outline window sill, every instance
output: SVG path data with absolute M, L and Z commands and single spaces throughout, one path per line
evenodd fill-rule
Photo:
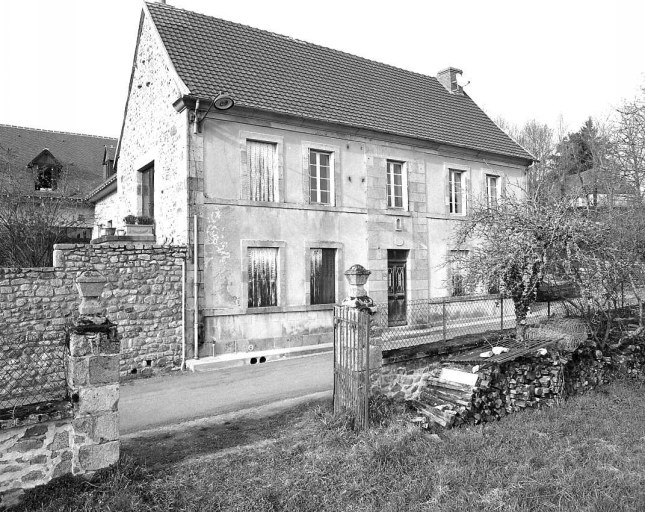
M 389 208 L 383 212 L 385 215 L 396 216 L 400 216 L 411 217 L 412 213 L 408 210 L 392 208 L 391 207 Z
M 252 315 L 263 314 L 285 313 L 296 312 L 321 311 L 331 311 L 336 304 L 318 304 L 316 305 L 280 306 L 276 306 L 260 308 L 249 308 L 243 309 L 239 308 L 233 309 L 222 309 L 208 308 L 203 310 L 202 314 L 207 317 L 226 316 Z
M 261 208 L 272 208 L 302 210 L 323 211 L 347 213 L 352 213 L 367 214 L 367 208 L 334 206 L 318 204 L 305 204 L 281 202 L 273 202 L 241 200 L 218 198 L 204 198 L 204 204 L 223 205 L 230 205 L 250 207 Z

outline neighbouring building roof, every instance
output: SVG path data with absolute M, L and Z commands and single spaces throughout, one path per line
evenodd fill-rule
M 74 177 L 79 190 L 79 195 L 85 194 L 101 183 L 104 179 L 103 170 L 104 156 L 107 148 L 112 155 L 118 139 L 91 135 L 36 129 L 0 124 L 0 162 L 9 162 L 16 173 L 24 170 L 45 148 L 59 162 L 64 166 L 74 166 Z
M 240 106 L 338 124 L 421 139 L 529 160 L 534 158 L 506 134 L 481 110 L 467 94 L 459 95 L 449 93 L 436 78 L 420 74 L 277 34 L 158 3 L 148 3 L 147 7 L 175 68 L 192 95 L 203 98 L 214 98 L 221 91 L 229 93 Z

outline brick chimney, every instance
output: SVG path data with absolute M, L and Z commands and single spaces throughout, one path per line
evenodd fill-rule
M 461 86 L 459 86 L 457 79 L 457 75 L 461 75 L 463 73 L 460 69 L 449 67 L 437 73 L 437 79 L 450 93 L 454 94 L 463 95 L 463 90 Z

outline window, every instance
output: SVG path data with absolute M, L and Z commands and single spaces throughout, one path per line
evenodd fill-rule
M 278 264 L 278 248 L 254 247 L 248 248 L 248 307 L 252 308 L 277 306 L 278 287 L 277 286 Z
M 278 201 L 277 187 L 278 171 L 277 144 L 250 140 L 247 140 L 247 161 L 249 176 L 249 199 L 253 201 L 264 201 L 273 202 Z
M 154 218 L 155 213 L 154 210 L 154 199 L 155 193 L 154 188 L 154 163 L 153 163 L 140 171 L 141 177 L 140 199 L 141 203 L 140 211 L 142 216 Z
M 37 173 L 35 183 L 35 190 L 47 191 L 56 190 L 57 186 L 57 177 L 59 173 L 59 169 L 54 166 L 44 166 L 42 167 L 38 166 Z
M 403 163 L 399 162 L 389 161 L 387 163 L 387 206 L 390 208 L 404 208 L 404 180 Z
M 332 184 L 332 175 L 333 171 L 332 167 L 333 157 L 332 153 L 309 149 L 309 191 L 310 203 L 326 204 L 327 205 L 331 204 Z
M 465 172 L 451 169 L 449 171 L 449 198 L 450 214 L 464 214 L 465 210 L 464 205 L 464 196 Z
M 310 281 L 310 290 L 311 304 L 331 304 L 335 302 L 335 285 L 336 277 L 335 268 L 336 250 L 327 248 L 323 249 L 317 248 L 310 251 L 311 262 Z
M 468 250 L 457 250 L 455 251 L 451 251 L 450 274 L 450 292 L 451 296 L 461 296 L 466 295 L 467 289 L 466 291 L 465 273 L 464 260 L 468 255 Z
M 498 198 L 499 194 L 498 191 L 499 177 L 492 175 L 486 175 L 486 203 L 488 208 L 496 208 L 498 203 Z

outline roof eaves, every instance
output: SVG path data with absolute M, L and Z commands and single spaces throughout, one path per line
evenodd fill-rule
M 90 202 L 95 202 L 112 193 L 116 191 L 116 180 L 117 176 L 115 173 L 100 185 L 88 193 L 82 200 Z

